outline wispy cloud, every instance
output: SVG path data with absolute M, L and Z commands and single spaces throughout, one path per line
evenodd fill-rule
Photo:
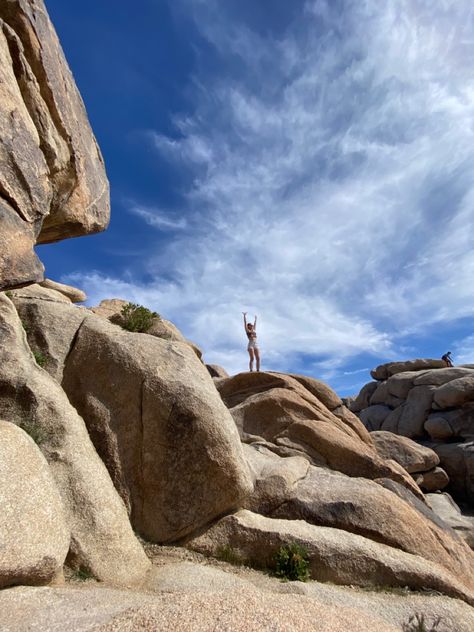
M 370 370 L 371 369 L 367 367 L 365 368 L 364 368 L 352 371 L 345 371 L 344 370 L 343 375 L 347 376 L 350 375 L 354 375 L 364 373 L 368 373 Z
M 474 333 L 462 339 L 455 342 L 453 346 L 453 357 L 456 364 L 474 364 Z
M 164 250 L 147 253 L 147 269 L 155 278 L 165 270 L 167 280 L 145 285 L 89 274 L 77 276 L 97 299 L 109 294 L 123 294 L 149 304 L 172 319 L 207 351 L 207 358 L 235 370 L 246 366 L 240 316 L 242 308 L 259 313 L 259 329 L 267 365 L 284 370 L 306 363 L 330 375 L 358 353 L 393 358 L 406 335 L 451 320 L 474 315 L 474 80 L 473 11 L 470 0 L 443 1 L 413 0 L 350 2 L 310 1 L 282 37 L 262 36 L 227 16 L 222 4 L 217 12 L 211 1 L 179 0 L 214 50 L 223 70 L 208 75 L 204 64 L 193 80 L 194 112 L 175 119 L 176 134 L 172 139 L 154 132 L 151 136 L 157 150 L 178 168 L 194 175 L 191 187 L 183 193 L 182 205 L 196 218 L 191 230 L 182 230 Z M 158 228 L 186 229 L 184 221 L 138 205 L 133 212 Z
M 149 225 L 159 230 L 184 230 L 187 226 L 187 220 L 183 217 L 178 217 L 167 214 L 156 208 L 143 206 L 133 203 L 127 206 L 129 212 L 141 218 Z

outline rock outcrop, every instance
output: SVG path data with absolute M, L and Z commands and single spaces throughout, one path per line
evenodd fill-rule
M 189 548 L 207 554 L 214 554 L 226 547 L 232 547 L 235 554 L 264 568 L 273 568 L 275 551 L 290 541 L 300 544 L 308 553 L 312 577 L 320 581 L 341 584 L 404 586 L 421 589 L 429 588 L 474 604 L 474 595 L 471 582 L 466 586 L 455 573 L 437 564 L 426 560 L 416 554 L 410 554 L 342 530 L 310 525 L 304 521 L 267 518 L 246 510 L 241 510 L 235 514 L 224 517 L 206 532 L 188 543 Z M 468 575 L 473 572 L 466 568 Z
M 223 404 L 205 367 L 187 345 L 160 339 L 146 334 L 130 333 L 97 317 L 89 316 L 80 327 L 65 366 L 63 386 L 71 401 L 84 418 L 97 448 L 120 490 L 126 493 L 131 506 L 133 526 L 149 540 L 161 542 L 174 541 L 235 506 L 252 488 L 236 429 L 228 412 Z
M 0 588 L 21 584 L 47 584 L 61 577 L 64 562 L 107 583 L 146 588 L 149 593 L 83 590 L 83 598 L 100 603 L 103 630 L 129 625 L 158 629 L 167 612 L 173 619 L 166 629 L 176 629 L 183 620 L 183 609 L 215 628 L 250 629 L 245 623 L 266 622 L 269 614 L 300 620 L 284 629 L 397 629 L 392 619 L 310 599 L 302 587 L 258 592 L 246 579 L 188 562 L 153 569 L 131 526 L 147 539 L 157 543 L 186 542 L 190 549 L 217 556 L 224 550 L 259 566 L 272 567 L 276 550 L 291 541 L 304 545 L 308 551 L 313 579 L 341 584 L 427 588 L 474 604 L 473 526 L 443 494 L 431 495 L 428 505 L 421 490 L 437 490 L 448 484 L 468 497 L 474 491 L 474 368 L 447 369 L 439 360 L 420 360 L 382 365 L 372 372 L 373 379 L 348 406 L 324 383 L 308 376 L 252 372 L 231 377 L 220 367 L 203 365 L 201 350 L 185 338 L 172 322 L 155 317 L 147 334 L 124 332 L 121 311 L 127 301 L 112 298 L 91 309 L 72 305 L 87 298 L 80 290 L 46 279 L 32 246 L 103 230 L 109 221 L 109 193 L 103 163 L 79 96 L 42 0 L 3 0 L 0 7 L 0 290 L 13 287 L 11 294 L 0 293 L 0 483 Z M 0 626 L 9 618 L 10 591 L 2 591 Z M 38 594 L 29 590 L 26 594 L 31 619 Z M 431 439 L 430 448 L 417 446 L 410 438 Z M 103 606 L 104 594 L 113 603 Z
M 404 373 L 410 371 L 414 371 L 434 369 L 445 368 L 446 364 L 444 361 L 435 359 L 417 359 L 413 360 L 393 362 L 380 365 L 371 371 L 371 376 L 376 380 L 385 380 L 399 373 Z
M 247 443 L 262 443 L 281 456 L 300 455 L 310 460 L 312 464 L 327 467 L 351 476 L 371 479 L 390 478 L 406 486 L 416 495 L 422 496 L 420 491 L 401 466 L 393 461 L 380 458 L 368 433 L 356 416 L 342 406 L 342 402 L 328 386 L 310 377 L 268 373 L 243 373 L 230 378 L 217 380 L 216 384 L 221 396 L 228 407 L 239 430 L 242 440 Z
M 87 300 L 87 295 L 81 290 L 72 286 L 67 285 L 54 281 L 50 279 L 46 279 L 39 284 L 43 287 L 54 290 L 62 294 L 66 297 L 70 299 L 71 302 L 75 303 L 79 303 L 83 302 Z
M 13 304 L 4 294 L 0 294 L 0 335 L 2 342 L 0 349 L 0 418 L 32 429 L 41 436 L 40 448 L 47 461 L 62 498 L 67 524 L 71 534 L 69 562 L 90 572 L 99 579 L 118 584 L 129 584 L 142 582 L 149 567 L 149 563 L 131 528 L 125 506 L 114 488 L 106 468 L 99 458 L 90 439 L 84 422 L 72 405 L 58 383 L 44 370 L 38 366 L 28 346 L 24 329 Z
M 427 492 L 446 487 L 449 478 L 449 489 L 459 501 L 474 503 L 474 369 L 468 366 L 452 367 L 441 366 L 437 368 L 438 361 L 428 360 L 415 360 L 406 362 L 392 363 L 378 367 L 371 374 L 380 381 L 371 382 L 364 386 L 351 405 L 352 411 L 356 413 L 369 431 L 385 431 L 417 440 L 438 455 L 440 468 L 422 473 L 424 477 L 416 479 Z
M 62 573 L 62 567 L 69 549 L 70 533 L 66 521 L 61 498 L 46 461 L 32 439 L 22 430 L 14 424 L 0 420 L 0 588 L 19 584 L 28 585 L 48 584 Z
M 186 339 L 176 326 L 171 321 L 158 317 L 153 318 L 150 328 L 145 333 L 166 340 L 183 343 L 191 347 L 200 360 L 202 357 L 202 352 L 198 346 L 191 341 Z M 97 306 L 90 308 L 93 313 L 115 324 L 123 325 L 122 309 L 130 302 L 122 299 L 105 299 Z
M 43 268 L 33 250 L 33 245 L 96 232 L 105 229 L 109 219 L 109 189 L 102 158 L 89 124 L 82 100 L 79 94 L 42 0 L 5 0 L 0 7 L 0 290 L 42 280 Z
M 291 520 L 299 519 L 313 525 L 328 527 L 357 535 L 367 540 L 367 557 L 371 554 L 371 542 L 377 542 L 411 554 L 440 565 L 447 570 L 457 569 L 458 574 L 467 578 L 471 577 L 470 565 L 474 558 L 448 527 L 419 500 L 392 480 L 387 488 L 367 479 L 350 477 L 337 472 L 310 465 L 308 461 L 301 457 L 280 458 L 267 448 L 257 444 L 245 446 L 245 452 L 254 480 L 254 493 L 243 503 L 246 508 L 265 517 Z M 341 560 L 344 555 L 342 549 L 337 560 Z
M 0 415 L 17 423 L 31 416 L 47 436 L 42 448 L 60 490 L 73 537 L 68 561 L 84 566 L 106 581 L 118 581 L 100 549 L 113 522 L 103 496 L 104 485 L 112 499 L 110 476 L 129 511 L 133 527 L 148 539 L 165 544 L 186 538 L 213 543 L 199 550 L 216 553 L 219 547 L 234 546 L 232 539 L 225 540 L 214 521 L 227 514 L 217 525 L 234 523 L 233 511 L 243 506 L 264 522 L 269 543 L 259 546 L 261 560 L 251 546 L 254 531 L 239 524 L 242 541 L 246 541 L 256 563 L 267 558 L 271 547 L 295 530 L 291 538 L 308 544 L 321 571 L 315 578 L 331 577 L 339 583 L 408 585 L 415 589 L 423 585 L 471 601 L 473 552 L 426 504 L 419 488 L 404 467 L 415 475 L 436 474 L 438 457 L 407 439 L 381 440 L 384 434 L 373 437 L 326 384 L 306 376 L 251 373 L 213 380 L 204 364 L 183 340 L 167 340 L 153 335 L 128 332 L 87 308 L 76 306 L 60 291 L 36 285 L 11 292 L 25 332 L 9 298 L 2 297 L 5 347 L 2 365 L 4 387 Z M 136 579 L 144 578 L 148 567 L 133 553 L 125 507 L 121 504 L 121 536 L 113 529 L 111 558 L 115 574 L 130 577 L 130 569 L 137 568 Z M 82 523 L 75 513 L 78 494 L 83 494 L 90 508 Z M 26 336 L 32 350 L 46 358 L 43 369 L 37 367 L 25 343 Z M 98 474 L 90 460 L 98 454 L 109 471 Z M 90 474 L 81 469 L 82 464 L 103 482 L 91 489 Z M 96 527 L 105 514 L 108 522 Z M 355 555 L 364 571 L 352 562 Z
M 381 432 L 373 439 L 327 385 L 308 377 L 292 375 L 248 373 L 216 380 L 216 385 L 233 416 L 245 445 L 243 449 L 254 480 L 254 491 L 242 505 L 249 511 L 226 517 L 189 543 L 191 548 L 209 555 L 229 546 L 239 555 L 257 564 L 268 565 L 279 544 L 296 540 L 313 550 L 316 578 L 343 583 L 360 584 L 386 582 L 390 585 L 408 585 L 415 589 L 425 583 L 433 586 L 442 575 L 443 592 L 454 595 L 463 590 L 464 598 L 471 600 L 474 577 L 471 568 L 474 558 L 468 547 L 425 504 L 423 495 L 405 470 L 405 466 L 416 473 L 433 474 L 440 460 L 433 451 L 419 447 L 412 441 Z M 263 524 L 265 528 L 248 528 L 247 520 Z M 338 545 L 346 538 L 347 547 Z M 318 542 L 314 551 L 313 540 Z
M 85 420 L 89 434 L 115 485 L 131 514 L 134 528 L 151 540 L 162 542 L 178 539 L 234 506 L 251 490 L 251 483 L 236 429 L 231 417 L 221 400 L 205 367 L 188 344 L 141 333 L 130 333 L 87 309 L 73 305 L 58 292 L 38 286 L 13 291 L 13 300 L 26 329 L 30 346 L 45 358 L 44 369 L 61 384 L 72 404 Z

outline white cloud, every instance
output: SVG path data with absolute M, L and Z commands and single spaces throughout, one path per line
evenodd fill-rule
M 186 219 L 182 217 L 177 218 L 165 213 L 158 209 L 144 206 L 133 203 L 128 206 L 128 211 L 133 214 L 141 218 L 149 225 L 160 230 L 181 230 L 187 227 Z
M 207 352 L 206 358 L 235 370 L 246 367 L 245 340 L 239 320 L 242 308 L 260 314 L 259 333 L 267 367 L 287 369 L 313 363 L 330 376 L 348 359 L 362 352 L 384 357 L 394 357 L 400 337 L 446 321 L 474 315 L 474 297 L 471 290 L 474 271 L 474 93 L 471 1 L 435 3 L 424 0 L 348 3 L 342 13 L 329 1 L 308 2 L 300 18 L 280 38 L 262 37 L 211 8 L 214 3 L 190 2 L 198 27 L 227 65 L 225 73 L 212 79 L 200 74 L 195 79 L 195 112 L 176 120 L 176 138 L 153 133 L 155 147 L 175 165 L 193 174 L 193 184 L 182 200 L 193 217 L 192 230 L 182 221 L 140 206 L 133 211 L 158 228 L 183 228 L 176 240 L 156 253 L 147 253 L 147 269 L 156 279 L 164 271 L 171 281 L 143 285 L 89 274 L 76 276 L 96 298 L 119 294 L 150 305 L 173 320 Z M 237 56 L 240 64 L 229 64 Z
M 453 346 L 453 360 L 455 364 L 474 364 L 474 334 L 466 337 L 456 342 Z

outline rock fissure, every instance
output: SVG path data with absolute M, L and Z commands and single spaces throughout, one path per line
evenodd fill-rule
M 141 477 L 141 489 L 143 490 L 145 486 L 145 443 L 144 412 L 144 393 L 146 378 L 144 378 L 140 385 L 140 396 L 139 398 L 140 406 L 138 414 L 140 438 L 139 439 L 140 450 L 139 455 L 139 470 Z M 143 492 L 139 494 L 140 499 L 139 510 L 139 522 L 143 524 L 145 498 Z
M 85 323 L 89 315 L 86 315 L 81 322 L 78 327 L 70 343 L 69 348 L 66 355 L 65 355 L 63 364 L 66 369 L 68 364 L 69 359 L 73 352 L 77 343 L 81 329 Z
M 64 126 L 62 120 L 61 116 L 57 108 L 55 98 L 50 86 L 49 79 L 45 70 L 44 60 L 33 52 L 35 48 L 40 52 L 42 49 L 42 45 L 33 31 L 33 26 L 29 28 L 26 22 L 25 16 L 17 11 L 17 1 L 13 2 L 3 2 L 0 6 L 0 16 L 5 22 L 19 38 L 22 43 L 22 51 L 37 81 L 42 98 L 47 105 L 52 119 L 56 128 L 66 142 L 70 144 L 70 136 Z M 49 21 L 46 12 L 41 11 L 44 20 Z M 36 41 L 36 47 L 32 41 L 33 37 Z
M 0 180 L 0 198 L 3 199 L 8 206 L 13 209 L 24 222 L 28 222 L 28 218 L 23 214 L 20 207 L 16 201 L 7 191 Z

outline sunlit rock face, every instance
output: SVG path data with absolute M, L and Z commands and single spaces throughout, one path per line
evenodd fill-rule
M 97 232 L 106 228 L 109 220 L 109 187 L 102 158 L 89 124 L 83 103 L 42 0 L 3 0 L 0 4 L 0 289 L 19 286 L 43 279 L 43 267 L 33 250 L 35 243 L 46 243 Z
M 377 367 L 370 373 L 376 381 L 366 384 L 350 405 L 352 411 L 356 414 L 371 433 L 381 431 L 413 439 L 434 451 L 438 456 L 440 465 L 444 473 L 438 469 L 423 473 L 423 480 L 417 479 L 418 484 L 427 491 L 434 491 L 433 484 L 437 489 L 446 488 L 461 503 L 474 504 L 474 369 L 472 365 L 448 367 L 440 361 L 428 359 L 417 359 L 403 362 L 391 363 Z

